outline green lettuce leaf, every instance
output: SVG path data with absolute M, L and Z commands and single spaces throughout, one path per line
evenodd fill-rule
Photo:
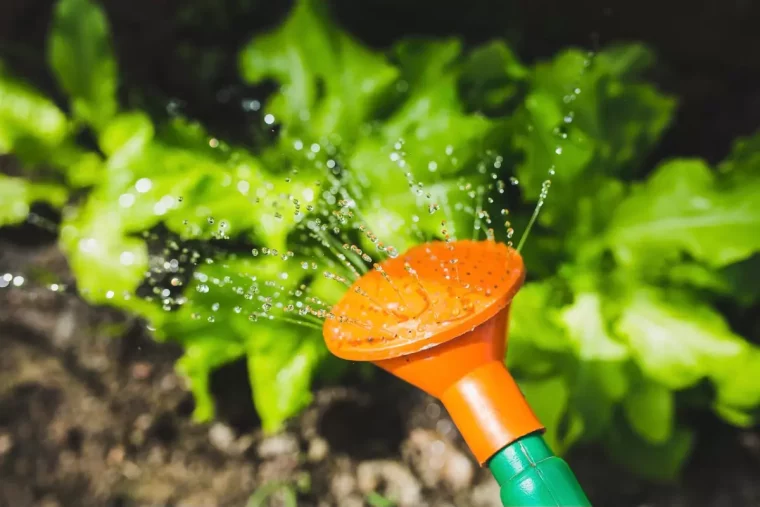
M 539 63 L 533 71 L 531 91 L 527 97 L 518 122 L 525 126 L 515 138 L 516 146 L 526 154 L 524 160 L 517 168 L 517 177 L 532 198 L 538 196 L 542 181 L 553 171 L 552 180 L 564 190 L 566 185 L 572 186 L 577 179 L 593 170 L 605 174 L 616 174 L 642 160 L 671 121 L 675 105 L 674 100 L 657 92 L 652 86 L 641 81 L 641 74 L 653 63 L 652 53 L 639 44 L 610 47 L 594 55 L 573 49 L 564 51 L 550 61 Z M 570 207 L 565 199 L 560 199 L 566 208 Z
M 293 294 L 313 269 L 295 271 L 289 266 L 300 265 L 303 259 L 293 258 L 284 261 L 280 256 L 262 255 L 218 258 L 197 268 L 180 297 L 185 300 L 178 310 L 167 315 L 163 327 L 168 337 L 185 345 L 185 353 L 178 363 L 180 370 L 190 381 L 196 401 L 195 420 L 208 421 L 214 414 L 213 401 L 208 392 L 208 379 L 213 369 L 246 355 L 254 402 L 266 432 L 277 431 L 284 421 L 296 414 L 310 402 L 310 381 L 326 353 L 319 331 L 312 327 L 294 324 L 284 319 L 292 318 L 280 308 L 289 298 L 296 302 L 300 299 Z M 267 310 L 268 303 L 274 307 Z
M 629 197 L 616 209 L 608 229 L 607 242 L 620 261 L 626 264 L 645 264 L 653 259 L 675 256 L 682 251 L 713 267 L 720 267 L 746 258 L 760 248 L 760 237 L 755 232 L 760 229 L 760 177 L 739 185 L 723 185 L 704 162 L 697 160 L 675 160 L 660 166 L 644 184 L 637 186 Z
M 318 331 L 302 330 L 294 326 L 284 327 L 269 324 L 258 328 L 248 346 L 248 371 L 254 394 L 254 402 L 261 418 L 264 431 L 273 432 L 280 429 L 283 421 L 295 415 L 308 406 L 312 399 L 310 385 L 318 365 L 328 352 Z
M 611 430 L 605 440 L 608 451 L 612 457 L 632 471 L 643 477 L 662 482 L 675 480 L 679 475 L 684 463 L 691 454 L 694 437 L 692 432 L 684 428 L 676 428 L 671 438 L 660 444 L 652 444 L 638 437 L 624 424 L 616 424 Z
M 625 415 L 629 423 L 636 433 L 648 442 L 655 445 L 667 442 L 671 437 L 674 430 L 675 411 L 673 394 L 671 390 L 660 384 L 646 380 L 642 380 L 634 385 L 625 399 L 623 405 Z
M 12 225 L 22 222 L 27 218 L 31 205 L 36 202 L 46 202 L 55 207 L 60 207 L 68 200 L 68 192 L 66 188 L 58 185 L 39 183 L 33 183 L 27 180 L 20 178 L 11 177 L 0 174 L 0 227 L 7 225 Z
M 583 430 L 582 420 L 572 412 L 568 412 L 569 389 L 564 378 L 559 376 L 546 379 L 530 380 L 523 380 L 518 383 L 521 390 L 539 419 L 547 428 L 544 438 L 551 449 L 557 454 L 561 455 L 577 440 Z M 563 434 L 561 430 L 563 425 L 567 426 Z
M 671 389 L 683 389 L 691 386 L 704 377 L 716 379 L 722 378 L 745 352 L 746 342 L 730 330 L 720 314 L 707 305 L 673 293 L 667 294 L 650 289 L 640 288 L 633 294 L 616 325 L 616 332 L 626 340 L 637 363 L 648 377 Z
M 616 362 L 625 360 L 628 356 L 628 348 L 616 340 L 607 329 L 607 321 L 602 312 L 602 300 L 600 295 L 596 293 L 583 293 L 576 295 L 574 303 L 562 312 L 562 319 L 567 330 L 577 357 L 586 361 L 593 361 Z
M 571 346 L 571 341 L 566 332 L 562 323 L 560 311 L 563 300 L 560 285 L 547 281 L 527 283 L 516 295 L 510 307 L 510 317 L 509 346 L 521 342 L 531 343 L 541 349 L 549 351 L 562 352 L 567 351 Z
M 59 0 L 56 5 L 48 45 L 48 60 L 62 89 L 69 95 L 73 114 L 76 119 L 83 121 L 98 130 L 104 127 L 117 111 L 117 67 L 111 46 L 108 22 L 101 7 L 90 0 Z
M 737 139 L 734 143 L 730 155 L 718 166 L 718 170 L 724 178 L 735 184 L 757 180 L 757 175 L 760 170 L 760 131 L 751 136 Z
M 459 81 L 460 95 L 469 110 L 491 115 L 501 115 L 511 110 L 510 106 L 520 95 L 531 72 L 518 59 L 509 46 L 502 41 L 496 40 L 474 49 L 467 55 L 462 68 Z
M 30 86 L 12 76 L 0 60 L 0 154 L 13 153 L 21 157 L 28 156 L 35 160 L 34 151 L 42 147 L 50 148 L 56 146 L 63 141 L 68 132 L 68 122 L 66 116 L 52 101 Z
M 382 56 L 372 52 L 355 41 L 350 35 L 336 27 L 324 12 L 324 4 L 315 0 L 298 0 L 285 23 L 270 33 L 254 38 L 240 54 L 240 68 L 244 81 L 256 83 L 268 78 L 277 80 L 283 87 L 269 100 L 266 111 L 274 116 L 274 121 L 284 125 L 290 136 L 307 135 L 312 141 L 337 135 L 342 138 L 351 139 L 376 106 L 381 96 L 396 78 L 397 72 Z
M 220 338 L 221 327 L 217 326 L 206 330 L 206 334 L 202 334 L 201 330 L 197 330 L 194 335 L 186 334 L 182 336 L 183 354 L 176 364 L 177 371 L 187 379 L 195 402 L 195 406 L 192 417 L 197 422 L 206 422 L 212 419 L 215 413 L 215 406 L 209 386 L 210 375 L 214 369 L 237 359 L 245 355 L 245 345 L 228 337 Z

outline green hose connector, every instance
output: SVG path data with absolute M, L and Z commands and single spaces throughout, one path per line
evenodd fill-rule
M 552 452 L 539 433 L 532 433 L 506 446 L 488 461 L 488 466 L 501 488 L 501 500 L 504 507 L 592 507 L 589 501 L 567 463 Z

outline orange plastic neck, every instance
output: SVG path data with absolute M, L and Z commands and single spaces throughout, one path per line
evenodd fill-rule
M 374 362 L 380 367 L 416 386 L 442 401 L 469 447 L 479 462 L 483 464 L 498 451 L 519 438 L 544 428 L 528 405 L 517 385 L 503 363 L 508 315 L 508 306 L 488 321 L 457 338 L 442 344 L 416 353 Z

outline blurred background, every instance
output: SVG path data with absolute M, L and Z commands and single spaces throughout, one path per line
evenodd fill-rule
M 595 506 L 760 506 L 760 288 L 760 59 L 760 6 L 753 2 L 574 2 L 472 0 L 468 2 L 191 0 L 187 1 L 1 0 L 0 5 L 0 506 L 112 505 L 499 506 L 498 488 L 487 472 L 478 468 L 440 404 L 382 372 L 329 357 L 313 321 L 297 324 L 268 319 L 302 293 L 330 305 L 344 289 L 317 276 L 323 269 L 342 270 L 313 224 L 316 217 L 331 227 L 338 243 L 374 247 L 356 228 L 358 217 L 385 242 L 400 248 L 441 236 L 442 219 L 463 238 L 494 228 L 497 240 L 519 242 L 539 202 L 541 213 L 523 249 L 529 280 L 514 302 L 507 363 L 546 426 L 551 447 L 566 457 Z

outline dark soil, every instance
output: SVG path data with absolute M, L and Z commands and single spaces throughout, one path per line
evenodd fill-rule
M 110 309 L 90 307 L 73 294 L 54 292 L 30 281 L 18 287 L 0 289 L 0 507 L 40 506 L 243 506 L 258 487 L 284 480 L 298 495 L 298 506 L 343 507 L 370 505 L 365 498 L 373 491 L 399 500 L 399 506 L 470 507 L 499 507 L 498 488 L 487 472 L 478 468 L 462 444 L 448 416 L 434 400 L 384 374 L 347 385 L 318 387 L 313 405 L 279 435 L 265 437 L 260 431 L 250 400 L 244 364 L 234 364 L 217 372 L 212 384 L 219 406 L 219 420 L 210 424 L 194 424 L 190 418 L 194 401 L 172 367 L 180 352 L 174 345 L 153 343 L 140 323 Z M 596 506 L 643 507 L 747 507 L 760 505 L 760 431 L 740 431 L 721 424 L 702 424 L 697 450 L 680 481 L 669 485 L 657 485 L 638 479 L 609 461 L 598 448 L 581 448 L 567 458 Z M 35 246 L 22 245 L 0 236 L 0 274 L 54 273 L 60 281 L 68 278 L 66 263 L 53 243 Z

